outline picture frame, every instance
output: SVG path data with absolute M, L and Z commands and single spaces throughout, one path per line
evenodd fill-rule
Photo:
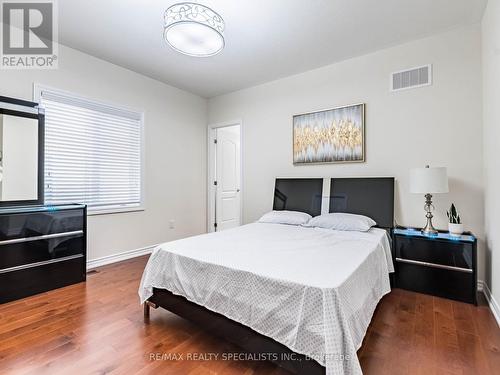
M 365 103 L 359 103 L 294 115 L 292 120 L 293 134 L 293 165 L 299 165 L 334 163 L 358 163 L 365 162 Z

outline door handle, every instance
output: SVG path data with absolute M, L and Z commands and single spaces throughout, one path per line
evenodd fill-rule
M 240 189 L 236 189 L 236 192 L 239 193 L 240 191 Z

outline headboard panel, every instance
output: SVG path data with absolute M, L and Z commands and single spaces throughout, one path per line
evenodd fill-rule
M 313 216 L 317 216 L 321 214 L 321 209 L 323 185 L 323 178 L 317 178 L 312 179 L 306 178 L 278 178 L 275 182 L 275 186 L 273 206 L 273 210 L 288 210 L 305 212 Z
M 329 212 L 341 212 L 365 215 L 370 217 L 377 222 L 377 226 L 383 228 L 392 228 L 394 225 L 394 177 L 383 177 L 381 178 L 331 178 L 330 203 Z

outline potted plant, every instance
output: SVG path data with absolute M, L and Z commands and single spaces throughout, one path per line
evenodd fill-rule
M 447 211 L 447 215 L 449 220 L 449 231 L 451 235 L 461 235 L 463 232 L 463 225 L 461 221 L 460 215 L 458 213 L 454 204 L 452 203 L 449 211 Z

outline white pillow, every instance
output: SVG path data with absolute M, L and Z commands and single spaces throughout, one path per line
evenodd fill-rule
M 362 231 L 364 232 L 368 231 L 371 227 L 376 225 L 376 222 L 372 219 L 366 216 L 346 213 L 328 213 L 330 214 L 325 214 L 312 218 L 305 226 L 347 231 Z
M 272 211 L 265 214 L 257 221 L 260 223 L 272 223 L 279 224 L 298 225 L 302 225 L 308 222 L 313 217 L 308 214 L 303 212 L 282 210 L 283 211 Z

